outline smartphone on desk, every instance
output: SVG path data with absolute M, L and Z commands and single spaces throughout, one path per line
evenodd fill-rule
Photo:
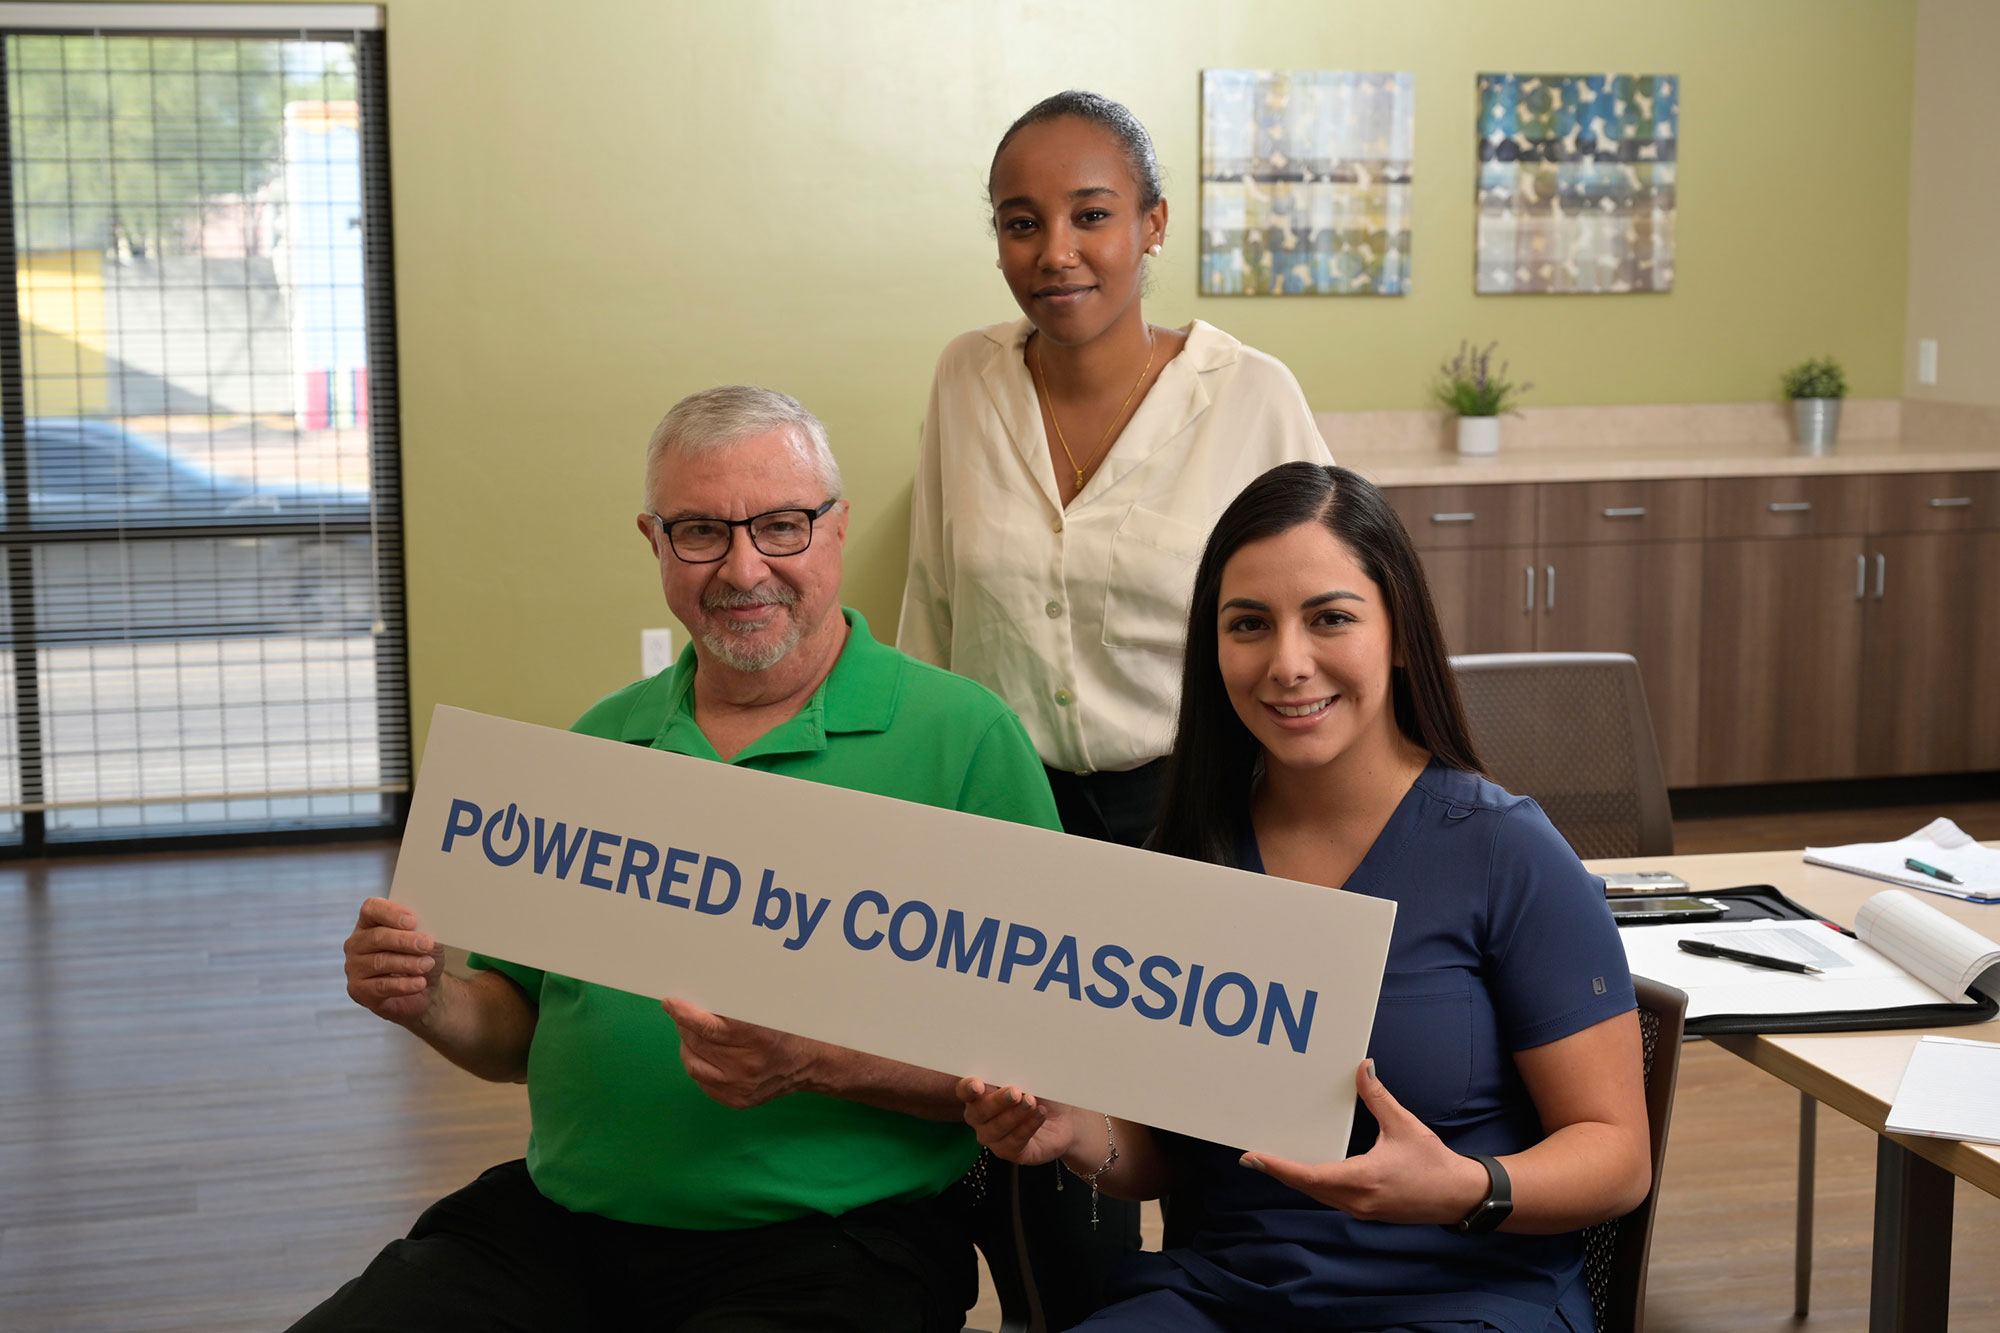
M 1683 878 L 1668 872 L 1620 872 L 1602 875 L 1607 898 L 1622 898 L 1647 895 L 1662 895 L 1685 894 L 1691 886 Z
M 1717 920 L 1725 914 L 1724 905 L 1712 899 L 1687 896 L 1675 897 L 1643 897 L 1611 900 L 1608 905 L 1619 926 Z

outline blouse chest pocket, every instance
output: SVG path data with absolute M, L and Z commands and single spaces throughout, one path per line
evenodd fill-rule
M 1195 569 L 1208 533 L 1180 520 L 1135 506 L 1131 509 L 1112 538 L 1102 635 L 1105 645 L 1180 653 L 1185 643 L 1187 611 L 1192 597 Z
M 1401 1105 L 1427 1124 L 1447 1120 L 1469 1100 L 1473 1078 L 1471 978 L 1465 971 L 1452 969 L 1386 973 L 1369 1045 L 1378 1078 Z

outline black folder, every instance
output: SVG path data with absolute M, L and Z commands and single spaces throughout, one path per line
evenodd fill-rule
M 1994 1018 L 2000 1007 L 1995 999 L 1975 989 L 1967 991 L 1976 1004 L 1935 1003 L 1877 1009 L 1765 1014 L 1715 1014 L 1686 1020 L 1685 1030 L 1689 1035 L 1758 1034 L 1791 1034 L 1921 1028 L 1976 1024 Z M 1716 901 L 1724 907 L 1723 921 L 1788 920 L 1828 921 L 1768 885 L 1753 885 L 1717 890 L 1702 890 L 1693 895 Z M 1630 919 L 1620 920 L 1620 929 L 1657 929 L 1666 924 Z

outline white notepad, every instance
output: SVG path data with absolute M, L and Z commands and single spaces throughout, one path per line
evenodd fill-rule
M 1976 902 L 2000 902 L 2000 849 L 1985 848 L 1949 819 L 1940 817 L 1908 837 L 1894 842 L 1853 844 L 1827 848 L 1805 848 L 1804 861 L 1864 875 L 1899 885 Z M 1910 857 L 1957 876 L 1963 883 L 1954 885 L 1909 869 L 1904 862 Z
M 1951 1037 L 1925 1036 L 1914 1047 L 1885 1124 L 1885 1130 L 1900 1133 L 2000 1145 L 2000 1044 Z

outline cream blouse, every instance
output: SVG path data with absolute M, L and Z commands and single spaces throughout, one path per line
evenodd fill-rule
M 1332 462 L 1295 378 L 1283 364 L 1198 319 L 1186 327 L 1186 347 L 1168 364 L 1067 512 L 1061 506 L 1034 383 L 1022 358 L 1031 323 L 1025 319 L 963 334 L 948 344 L 938 362 L 923 430 L 913 498 L 909 567 L 897 642 L 904 651 L 985 684 L 1016 710 L 1047 765 L 1079 772 L 1129 769 L 1167 753 L 1177 709 L 1185 625 L 1196 564 L 1216 517 L 1249 482 L 1280 462 Z

